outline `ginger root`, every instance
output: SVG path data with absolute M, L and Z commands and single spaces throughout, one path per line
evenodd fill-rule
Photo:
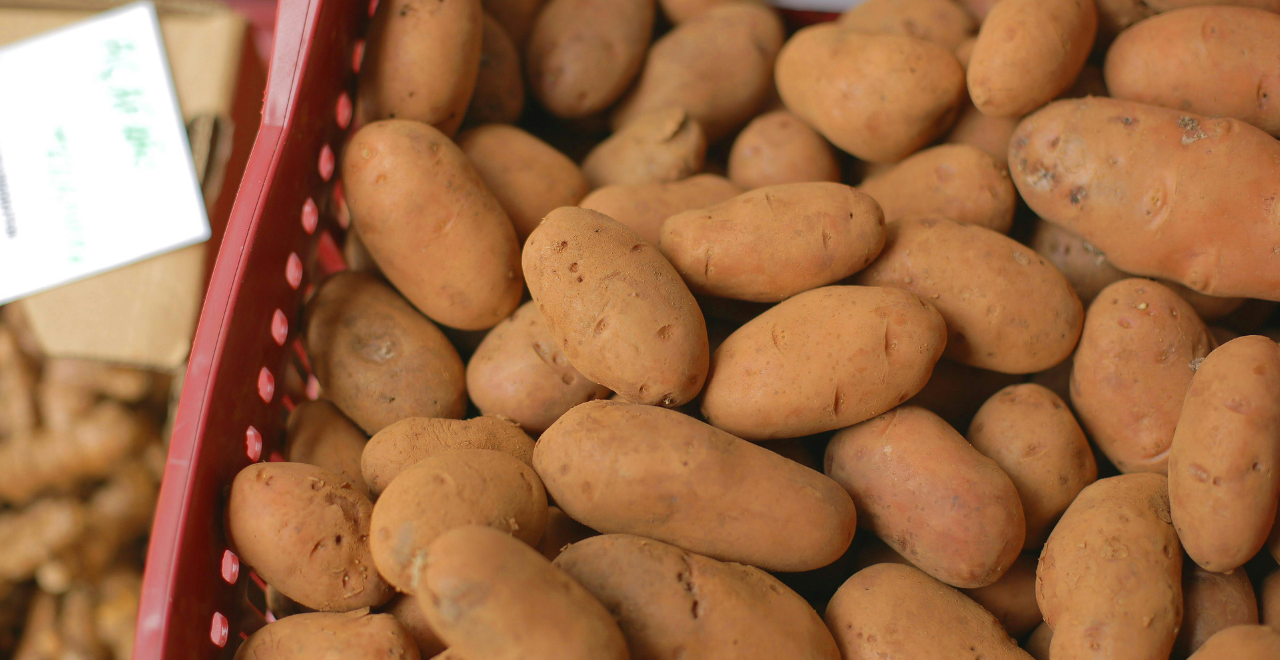
M 98 585 L 98 601 L 95 613 L 96 630 L 99 637 L 111 650 L 115 660 L 130 660 L 132 654 L 142 578 L 140 571 L 130 567 L 118 567 L 106 575 Z
M 62 641 L 58 631 L 58 597 L 51 594 L 37 592 L 30 603 L 26 622 L 21 640 L 11 660 L 58 660 L 62 649 Z
M 52 556 L 75 543 L 82 535 L 86 525 L 84 508 L 79 501 L 71 498 L 50 498 L 38 501 L 23 510 L 0 514 L 0 539 L 4 539 L 4 544 L 0 548 L 0 581 L 18 582 L 30 578 L 39 566 L 49 560 Z
M 15 336 L 6 326 L 0 325 L 0 438 L 13 435 L 30 434 L 36 427 L 38 421 L 36 403 L 34 396 L 37 372 L 27 357 L 21 351 Z
M 51 429 L 61 431 L 69 428 L 79 419 L 87 415 L 102 398 L 133 404 L 145 400 L 152 392 L 153 375 L 144 371 L 88 360 L 64 358 L 46 360 L 39 388 L 40 414 L 45 425 Z

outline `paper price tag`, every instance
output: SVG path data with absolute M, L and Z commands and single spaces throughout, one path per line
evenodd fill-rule
M 209 239 L 210 230 L 164 50 L 154 4 L 140 1 L 46 34 L 0 48 L 0 303 Z

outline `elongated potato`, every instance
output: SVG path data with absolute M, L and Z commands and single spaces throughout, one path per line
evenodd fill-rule
M 1188 660 L 1267 660 L 1280 656 L 1280 632 L 1270 627 L 1258 625 L 1241 625 L 1225 629 L 1212 637 Z
M 981 149 L 1007 170 L 1008 166 L 1008 147 L 1010 138 L 1013 134 L 1020 118 L 1006 117 L 995 117 L 984 114 L 970 103 L 964 107 L 949 133 L 944 137 L 944 142 L 951 144 L 966 144 Z
M 519 119 L 524 109 L 525 97 L 522 66 L 518 49 L 502 26 L 487 12 L 484 17 L 482 50 L 475 88 L 464 118 L 465 125 L 474 126 L 495 123 L 513 123 Z
M 1255 625 L 1259 624 L 1258 603 L 1247 573 L 1241 569 L 1228 574 L 1207 571 L 1192 562 L 1184 562 L 1182 584 L 1184 607 L 1183 620 L 1174 647 L 1174 656 L 1185 657 L 1192 654 L 1217 632 L 1238 625 Z
M 934 43 L 954 51 L 975 31 L 977 24 L 971 15 L 953 0 L 866 0 L 840 15 L 839 25 L 847 29 L 864 33 L 905 35 Z
M 360 458 L 360 470 L 364 480 L 375 495 L 383 492 L 400 473 L 426 458 L 457 449 L 485 449 L 505 453 L 531 466 L 534 441 L 510 420 L 493 415 L 464 420 L 418 417 L 405 418 L 381 430 L 370 439 Z
M 636 117 L 591 151 L 583 161 L 582 171 L 591 187 L 624 184 L 634 185 L 676 181 L 687 177 L 701 170 L 704 163 L 707 146 L 707 139 L 700 124 L 680 107 L 665 107 Z
M 787 108 L 843 150 L 870 162 L 897 162 L 943 134 L 951 126 L 964 100 L 964 70 L 948 48 L 903 35 L 865 34 L 843 29 L 831 23 L 804 28 L 789 39 L 779 55 L 775 72 L 778 91 Z
M 1251 335 L 1230 341 L 1210 353 L 1195 369 L 1172 439 L 1168 465 L 1169 485 L 1174 523 L 1188 555 L 1199 565 L 1214 572 L 1229 572 L 1243 565 L 1262 548 L 1274 523 L 1280 489 L 1280 345 L 1261 335 Z
M 830 144 L 820 135 L 788 110 L 776 110 L 756 117 L 744 128 L 734 140 L 727 165 L 728 178 L 745 190 L 780 184 L 819 181 L 839 182 L 842 176 L 840 165 Z
M 638 534 L 718 559 L 740 562 L 775 571 L 805 571 L 827 565 L 842 555 L 851 543 L 856 525 L 855 508 L 847 493 L 827 477 L 757 445 L 751 444 L 673 410 L 598 400 L 577 406 L 559 419 L 541 437 L 535 448 L 534 465 L 555 501 L 570 517 L 604 533 Z
M 1029 245 L 1061 272 L 1071 284 L 1086 309 L 1104 288 L 1117 281 L 1129 278 L 1128 274 L 1118 269 L 1108 261 L 1105 254 L 1080 236 L 1058 225 L 1037 219 Z
M 1037 561 L 1033 555 L 1019 554 L 1009 568 L 999 580 L 987 586 L 961 590 L 964 594 L 995 615 L 1007 633 L 1015 639 L 1027 635 L 1043 622 L 1036 599 L 1036 584 Z
M 801 293 L 771 308 L 730 335 L 716 351 L 702 401 L 702 413 L 708 422 L 737 436 L 752 439 L 791 438 L 845 427 L 881 414 L 915 395 L 924 386 L 945 345 L 945 327 L 941 315 L 928 303 L 903 290 L 873 287 L 832 286 Z
M 1003 388 L 1022 382 L 1025 378 L 1021 375 L 1007 374 L 973 367 L 943 358 L 937 362 L 927 383 L 908 403 L 927 409 L 941 417 L 960 432 L 968 429 L 973 418 L 987 400 Z
M 401 624 L 390 614 L 369 614 L 366 609 L 343 613 L 306 613 L 289 616 L 269 623 L 249 637 L 237 650 L 234 660 L 309 660 L 317 658 L 348 658 L 352 660 L 391 658 L 398 660 L 417 660 L 421 657 L 414 641 Z
M 915 216 L 939 216 L 961 223 L 981 226 L 1006 234 L 1012 225 L 1017 196 L 1007 169 L 977 148 L 966 145 L 943 145 L 921 151 L 907 158 L 883 174 L 864 181 L 860 188 L 881 204 L 887 223 Z
M 416 121 L 392 120 L 365 125 L 351 140 L 343 160 L 344 189 L 355 227 L 384 275 L 414 306 L 439 323 L 466 331 L 490 328 L 517 308 L 522 292 L 518 241 L 510 220 L 462 151 L 440 132 Z
M 458 418 L 464 414 L 466 405 L 465 376 L 462 360 L 442 332 L 384 283 L 365 273 L 338 273 L 322 284 L 308 304 L 304 322 L 306 348 L 319 382 L 330 399 L 367 433 L 374 433 L 403 418 L 417 416 Z
M 1053 630 L 1050 656 L 1057 660 L 1098 657 L 1128 658 L 1135 660 L 1167 660 L 1182 620 L 1183 606 L 1181 583 L 1182 551 L 1170 520 L 1167 480 L 1162 474 L 1139 473 L 1101 479 L 1082 491 L 1052 532 L 1040 556 L 1037 578 L 1037 598 L 1046 621 Z
M 982 23 L 967 71 L 967 85 L 973 104 L 985 114 L 1006 117 L 1021 116 L 1047 103 L 1072 86 L 1085 62 L 1093 45 L 1097 26 L 1097 15 L 1094 0 L 1014 0 L 998 3 Z
M 669 183 L 606 186 L 593 191 L 580 201 L 579 206 L 603 213 L 635 231 L 646 242 L 656 247 L 659 243 L 661 227 L 667 218 L 680 212 L 713 206 L 745 192 L 723 176 L 711 174 L 699 174 L 689 178 Z
M 324 399 L 300 403 L 289 415 L 286 435 L 287 439 L 284 455 L 286 461 L 316 465 L 345 478 L 362 493 L 369 496 L 369 489 L 361 475 L 360 464 L 361 456 L 368 440 L 363 431 L 350 420 L 330 401 Z
M 708 368 L 709 351 L 705 321 L 693 297 L 674 268 L 636 233 L 598 212 L 568 207 L 553 211 L 525 243 L 524 268 L 531 293 L 550 334 L 556 339 L 570 363 L 585 376 L 636 403 L 677 407 L 689 401 L 701 390 Z
M 673 215 L 662 226 L 660 249 L 695 293 L 759 302 L 778 302 L 796 294 L 846 278 L 870 264 L 884 246 L 884 216 L 871 196 L 840 183 L 812 182 L 762 187 L 711 207 Z
M 756 567 L 717 561 L 658 541 L 625 534 L 597 536 L 570 546 L 553 562 L 594 595 L 617 618 L 634 658 L 713 658 L 732 648 L 734 657 L 744 660 L 786 658 L 798 660 L 839 660 L 840 655 L 832 636 L 811 606 L 774 577 Z

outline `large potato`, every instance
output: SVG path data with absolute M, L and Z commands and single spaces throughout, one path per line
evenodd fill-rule
M 465 331 L 489 328 L 510 314 L 520 302 L 522 282 L 519 266 L 519 242 L 510 220 L 464 153 L 439 131 L 415 121 L 391 120 L 365 125 L 351 140 L 343 159 L 343 183 L 354 226 L 385 277 L 417 308 L 436 321 Z
M 1207 571 L 1192 562 L 1184 563 L 1182 588 L 1184 605 L 1183 621 L 1174 646 L 1174 655 L 1179 658 L 1191 655 L 1216 633 L 1224 629 L 1239 625 L 1255 625 L 1259 623 L 1258 603 L 1247 573 L 1241 569 L 1228 574 Z
M 804 291 L 836 282 L 866 267 L 878 255 L 884 244 L 885 222 L 879 206 L 870 196 L 843 184 L 823 182 L 781 184 L 760 188 L 708 208 L 688 211 L 670 217 L 663 225 L 659 247 L 695 293 L 759 302 L 777 302 Z
M 904 35 L 935 43 L 953 51 L 974 32 L 977 24 L 969 13 L 953 0 L 866 0 L 840 15 L 839 25 L 855 32 Z
M 942 419 L 922 408 L 904 406 L 835 434 L 826 450 L 824 472 L 849 491 L 861 515 L 859 522 L 920 569 L 951 586 L 971 588 L 992 584 L 1007 571 L 1023 547 L 1025 528 L 1023 509 L 1013 483 L 995 462 L 979 453 Z
M 1036 584 L 1037 561 L 1033 555 L 1019 554 L 1010 567 L 998 581 L 986 586 L 961 591 L 995 616 L 1012 638 L 1020 638 L 1030 633 L 1043 621 L 1036 598 Z
M 925 384 L 944 347 L 946 327 L 934 306 L 903 290 L 873 287 L 831 286 L 796 295 L 761 314 L 730 335 L 716 351 L 702 401 L 702 411 L 708 422 L 737 436 L 752 439 L 791 438 L 845 427 L 881 414 L 915 395 Z
M 735 138 L 728 158 L 727 171 L 729 179 L 746 191 L 770 185 L 817 181 L 840 182 L 842 175 L 840 165 L 830 144 L 820 135 L 788 110 L 775 110 L 756 117 Z
M 682 180 L 668 183 L 605 186 L 589 193 L 578 206 L 600 212 L 629 227 L 655 248 L 659 243 L 661 227 L 667 218 L 680 212 L 713 206 L 745 192 L 724 177 L 712 174 L 699 174 Z
M 519 119 L 524 109 L 525 95 L 523 80 L 523 69 L 517 47 L 504 29 L 493 17 L 486 13 L 484 17 L 482 52 L 475 88 L 464 119 L 465 124 L 474 126 L 495 123 L 513 123 Z
M 598 401 L 581 404 L 565 414 L 542 435 L 535 448 L 534 465 L 557 504 L 571 517 L 603 533 L 626 533 L 650 537 L 717 559 L 740 562 L 775 571 L 799 571 L 815 569 L 835 561 L 849 546 L 856 527 L 855 505 L 840 486 L 818 472 L 675 411 L 617 402 Z
M 418 417 L 405 418 L 381 430 L 370 439 L 360 458 L 359 467 L 364 480 L 375 495 L 382 493 L 393 480 L 404 470 L 429 457 L 456 449 L 486 449 L 506 453 L 528 465 L 532 465 L 533 440 L 510 420 L 493 415 L 464 420 Z
M 1181 583 L 1182 550 L 1170 520 L 1167 480 L 1162 474 L 1139 473 L 1101 479 L 1082 491 L 1052 532 L 1040 556 L 1037 579 L 1037 596 L 1041 611 L 1052 630 L 1051 657 L 1057 660 L 1104 657 L 1137 660 L 1167 660 L 1182 620 L 1183 606 Z
M 1199 565 L 1213 572 L 1229 572 L 1243 565 L 1263 547 L 1276 519 L 1277 499 L 1280 495 L 1280 345 L 1259 334 L 1237 338 L 1212 351 L 1196 368 L 1178 418 L 1168 458 L 1169 488 L 1174 524 L 1189 556 Z
M 622 127 L 592 150 L 583 161 L 582 171 L 592 188 L 623 184 L 635 185 L 676 181 L 687 177 L 702 169 L 707 149 L 707 140 L 700 123 L 679 107 L 666 107 L 641 115 Z
M 313 610 L 346 611 L 383 604 L 395 593 L 374 568 L 369 542 L 372 503 L 349 481 L 320 467 L 299 463 L 253 463 L 239 472 L 231 485 L 226 517 L 228 539 L 239 555 L 261 578 L 289 598 Z
M 369 489 L 361 475 L 360 460 L 368 439 L 364 432 L 350 420 L 329 400 L 303 401 L 291 412 L 288 419 L 284 457 L 286 461 L 316 465 L 341 476 L 367 496 Z
M 776 79 L 778 91 L 787 108 L 843 150 L 870 162 L 897 162 L 937 138 L 949 128 L 964 101 L 964 71 L 950 49 L 903 35 L 863 34 L 828 23 L 801 29 L 788 41 L 777 58 Z
M 419 660 L 420 656 L 418 648 L 403 626 L 391 614 L 370 614 L 365 610 L 342 613 L 305 613 L 293 615 L 271 622 L 250 636 L 237 650 L 234 660 L 314 660 L 320 658 L 342 658 L 346 660 Z
M 308 304 L 304 322 L 306 350 L 325 395 L 367 433 L 373 433 L 403 418 L 416 416 L 461 418 L 466 408 L 465 375 L 462 361 L 443 333 L 382 281 L 364 273 L 339 273 L 323 283 Z
M 915 216 L 940 216 L 962 224 L 978 225 L 1006 234 L 1012 225 L 1017 196 L 1007 169 L 976 147 L 965 145 L 943 145 L 921 151 L 905 159 L 883 174 L 864 181 L 860 188 L 877 201 L 884 211 L 886 221 L 891 222 Z
M 1029 244 L 1034 250 L 1046 259 L 1066 277 L 1081 300 L 1086 309 L 1104 288 L 1117 281 L 1131 277 L 1110 263 L 1100 250 L 1078 235 L 1058 225 L 1037 219 Z
M 1280 656 L 1280 632 L 1268 626 L 1254 625 L 1241 625 L 1225 629 L 1212 637 L 1188 660 L 1268 660 Z
M 959 224 L 944 218 L 920 218 L 887 224 L 885 249 L 877 260 L 853 279 L 857 284 L 902 288 L 933 304 L 945 319 L 948 336 L 945 356 L 964 364 L 1007 373 L 1031 373 L 1052 367 L 1070 355 L 1079 337 L 1084 318 L 1083 307 L 1066 277 L 1032 250 L 999 233 L 983 227 Z
M 598 383 L 637 403 L 675 407 L 690 401 L 701 390 L 708 368 L 709 350 L 705 321 L 692 295 L 673 267 L 635 232 L 599 212 L 569 207 L 554 210 L 525 243 L 523 265 L 531 294 L 550 333 L 556 340 L 571 364 L 592 382 Z
M 597 536 L 570 546 L 553 562 L 591 592 L 617 619 L 630 648 L 632 658 L 672 659 L 721 657 L 728 653 L 739 660 L 840 660 L 840 654 L 830 633 L 811 606 L 771 575 L 752 566 L 717 561 L 658 541 L 625 534 Z

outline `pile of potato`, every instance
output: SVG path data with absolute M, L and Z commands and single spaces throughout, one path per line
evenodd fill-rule
M 1280 1 L 1068 0 L 868 0 L 834 21 L 792 31 L 770 6 L 733 0 L 380 0 L 360 69 L 355 128 L 341 156 L 350 269 L 323 282 L 306 305 L 304 341 L 324 396 L 291 412 L 283 462 L 254 463 L 236 476 L 227 505 L 227 538 L 265 583 L 275 620 L 247 638 L 236 658 L 659 659 L 1280 659 L 1280 618 L 1280 347 L 1270 326 L 1280 287 L 1280 95 Z

